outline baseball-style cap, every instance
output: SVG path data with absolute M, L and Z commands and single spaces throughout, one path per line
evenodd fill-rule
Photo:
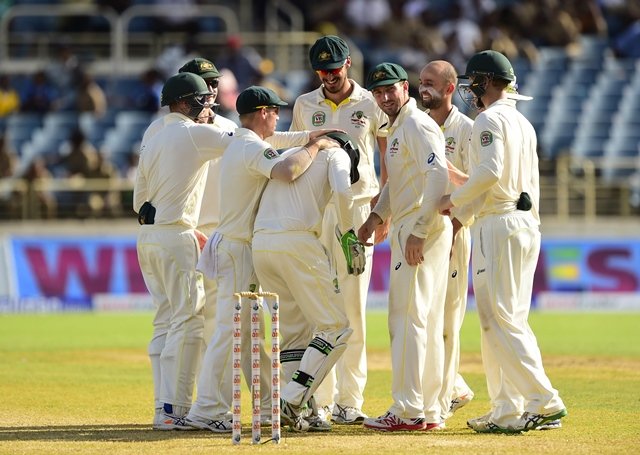
M 393 63 L 385 62 L 375 66 L 368 74 L 366 85 L 368 90 L 372 90 L 378 86 L 389 85 L 402 81 L 408 80 L 408 76 L 405 70 L 400 65 Z
M 217 78 L 221 77 L 221 75 L 215 66 L 212 62 L 206 59 L 202 58 L 194 58 L 185 64 L 179 69 L 179 73 L 187 72 L 196 74 L 200 76 L 204 79 Z
M 257 86 L 250 86 L 240 93 L 236 101 L 236 109 L 239 115 L 250 113 L 265 107 L 278 107 L 288 105 L 288 103 L 282 101 L 274 91 L 268 88 Z
M 334 35 L 328 35 L 320 38 L 311 46 L 309 53 L 309 58 L 311 65 L 314 70 L 330 70 L 339 68 L 344 65 L 349 54 L 349 48 L 345 41 L 339 37 Z

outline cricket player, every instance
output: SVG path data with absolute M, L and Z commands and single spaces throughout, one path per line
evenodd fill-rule
M 450 257 L 444 313 L 444 373 L 442 390 L 440 394 L 440 403 L 443 413 L 443 420 L 451 416 L 457 410 L 471 401 L 474 394 L 459 373 L 460 345 L 459 331 L 462 325 L 466 309 L 468 289 L 468 272 L 471 249 L 469 227 L 473 220 L 472 211 L 455 209 L 450 217 L 453 225 L 453 242 Z M 429 63 L 421 70 L 419 91 L 422 105 L 441 128 L 445 138 L 445 154 L 447 161 L 463 172 L 468 174 L 468 151 L 473 121 L 468 117 L 460 112 L 452 102 L 452 98 L 457 86 L 457 74 L 452 64 L 442 60 L 437 60 Z M 448 187 L 448 192 L 454 191 L 455 185 L 450 181 Z
M 444 361 L 443 318 L 449 256 L 452 238 L 452 227 L 449 218 L 438 214 L 437 206 L 447 187 L 448 177 L 443 133 L 435 121 L 417 107 L 416 101 L 410 97 L 407 73 L 401 66 L 393 63 L 381 63 L 372 69 L 367 78 L 367 84 L 378 104 L 389 117 L 388 144 L 385 157 L 388 173 L 388 180 L 373 211 L 358 232 L 358 238 L 364 243 L 378 225 L 390 216 L 392 221 L 391 256 L 388 320 L 392 354 L 392 393 L 393 403 L 387 412 L 379 417 L 365 419 L 363 425 L 367 428 L 383 431 L 422 430 L 434 430 L 442 428 L 442 414 L 438 397 L 442 388 L 442 377 Z
M 472 56 L 462 77 L 469 80 L 468 89 L 483 110 L 474 120 L 470 146 L 470 173 L 467 182 L 441 199 L 440 212 L 449 214 L 452 208 L 472 203 L 476 219 L 473 225 L 473 255 L 472 266 L 474 291 L 481 325 L 481 346 L 484 366 L 491 403 L 491 410 L 487 415 L 467 421 L 469 427 L 480 433 L 517 433 L 530 430 L 567 415 L 565 406 L 545 373 L 537 341 L 527 321 L 530 308 L 534 274 L 540 249 L 539 179 L 535 129 L 517 109 L 514 100 L 507 95 L 515 76 L 511 62 L 499 52 L 486 50 Z
M 360 152 L 360 162 L 358 166 L 360 179 L 352 188 L 356 212 L 355 229 L 359 228 L 371 211 L 371 202 L 380 192 L 374 164 L 374 157 L 376 145 L 383 151 L 386 145 L 380 129 L 388 120 L 369 92 L 347 76 L 351 61 L 348 45 L 341 37 L 329 35 L 316 40 L 309 53 L 310 62 L 321 83 L 320 88 L 299 96 L 294 104 L 291 131 L 312 130 L 329 127 L 344 129 L 354 141 Z M 373 246 L 366 247 L 367 260 L 365 273 L 356 276 L 348 273 L 342 257 L 342 249 L 334 234 L 337 217 L 334 205 L 330 203 L 325 212 L 321 240 L 331 254 L 338 271 L 338 279 L 345 306 L 345 312 L 353 333 L 348 342 L 346 351 L 315 394 L 321 417 L 342 424 L 359 424 L 367 417 L 362 410 L 364 400 L 363 393 L 367 378 L 365 310 L 372 267 Z M 385 223 L 376 232 L 375 243 L 383 241 L 387 234 L 389 223 Z M 284 353 L 284 360 L 300 361 L 300 353 Z M 386 172 L 384 160 L 380 158 L 381 182 L 386 182 Z
M 309 167 L 319 150 L 338 145 L 334 140 L 321 137 L 330 130 L 313 132 L 291 133 L 282 137 L 283 142 L 298 143 L 300 134 L 308 139 L 306 145 L 282 156 L 264 139 L 274 135 L 280 107 L 286 105 L 272 90 L 262 87 L 250 86 L 239 95 L 236 105 L 243 127 L 236 130 L 233 140 L 221 161 L 220 186 L 226 194 L 220 200 L 220 221 L 213 236 L 208 239 L 199 268 L 207 275 L 217 280 L 217 295 L 216 328 L 212 339 L 207 348 L 198 382 L 198 392 L 197 397 L 186 419 L 186 423 L 194 428 L 208 429 L 214 432 L 232 432 L 232 423 L 230 417 L 232 378 L 231 358 L 233 309 L 235 304 L 234 293 L 258 290 L 258 283 L 254 272 L 250 248 L 254 221 L 261 195 L 268 180 L 277 179 L 290 182 L 296 179 Z M 245 326 L 250 322 L 249 305 L 243 305 L 242 316 Z M 269 359 L 263 349 L 260 362 L 264 365 L 269 365 Z M 286 144 L 280 144 L 277 148 L 285 148 Z
M 282 411 L 283 421 L 295 427 L 295 418 L 301 414 L 301 409 L 347 348 L 347 341 L 352 332 L 348 325 L 334 268 L 330 264 L 330 259 L 320 240 L 323 212 L 333 195 L 338 219 L 338 232 L 346 259 L 347 267 L 354 274 L 363 273 L 366 261 L 364 246 L 357 239 L 353 230 L 354 222 L 352 185 L 358 181 L 357 165 L 359 156 L 347 135 L 340 135 L 345 148 L 351 147 L 349 153 L 341 148 L 333 148 L 320 151 L 308 170 L 292 183 L 271 179 L 265 188 L 256 218 L 252 248 L 255 268 L 261 286 L 280 295 L 281 339 L 282 352 L 302 352 L 300 362 L 289 361 L 282 363 L 283 385 L 282 394 L 283 402 Z M 311 431 L 327 431 L 332 428 L 325 421 L 318 425 L 302 420 L 304 429 Z
M 179 70 L 180 73 L 189 72 L 201 76 L 207 84 L 212 94 L 209 100 L 210 107 L 202 111 L 196 122 L 210 124 L 224 131 L 234 132 L 237 128 L 236 123 L 216 113 L 214 109 L 218 91 L 218 85 L 221 74 L 212 62 L 203 58 L 195 58 L 185 63 Z M 209 161 L 209 168 L 198 223 L 198 230 L 208 237 L 212 235 L 219 221 L 219 205 L 220 191 L 218 186 L 220 175 L 220 158 Z M 204 350 L 211 339 L 215 325 L 216 291 L 215 280 L 204 277 L 207 304 L 204 308 L 205 323 L 204 328 Z
M 153 428 L 158 430 L 189 429 L 183 421 L 191 405 L 194 379 L 200 360 L 203 340 L 203 309 L 205 298 L 202 275 L 195 270 L 204 236 L 196 228 L 207 175 L 207 161 L 221 157 L 231 138 L 227 133 L 210 126 L 199 124 L 194 121 L 207 105 L 211 92 L 201 77 L 189 72 L 170 77 L 163 86 L 161 104 L 169 107 L 170 113 L 154 121 L 143 136 L 134 190 L 133 208 L 138 213 L 141 226 L 137 238 L 137 254 L 144 280 L 156 307 L 153 324 L 154 328 L 148 350 L 153 373 L 155 410 Z

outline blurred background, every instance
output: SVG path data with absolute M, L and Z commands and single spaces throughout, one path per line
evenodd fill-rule
M 299 0 L 148 0 L 82 1 L 0 0 L 0 312 L 54 308 L 136 307 L 148 304 L 135 253 L 136 218 L 130 206 L 141 134 L 159 113 L 159 95 L 164 81 L 189 59 L 199 56 L 211 60 L 223 74 L 219 88 L 219 113 L 235 120 L 235 97 L 250 84 L 273 87 L 291 106 L 298 95 L 317 87 L 318 81 L 308 64 L 308 48 L 322 34 L 338 34 L 349 42 L 353 63 L 350 76 L 361 83 L 369 68 L 383 61 L 394 61 L 408 69 L 412 93 L 417 96 L 418 72 L 429 60 L 446 59 L 463 73 L 467 59 L 477 51 L 490 48 L 503 52 L 513 63 L 520 93 L 534 97 L 517 105 L 537 129 L 541 172 L 543 249 L 536 279 L 536 306 L 548 308 L 640 308 L 640 18 L 640 0 L 341 0 L 318 2 Z M 384 304 L 388 280 L 388 245 L 377 248 L 371 301 Z M 278 129 L 288 129 L 292 112 L 282 109 Z M 472 118 L 475 114 L 456 96 L 455 104 Z

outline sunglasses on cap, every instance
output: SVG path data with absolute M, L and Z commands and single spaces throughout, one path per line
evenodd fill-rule
M 262 106 L 257 106 L 256 105 L 255 110 L 259 110 L 264 108 L 266 109 L 270 109 L 275 110 L 276 113 L 279 113 L 280 106 L 270 105 L 260 105 Z

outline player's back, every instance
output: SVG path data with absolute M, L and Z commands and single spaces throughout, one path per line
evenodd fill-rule
M 319 236 L 324 210 L 332 197 L 333 191 L 340 193 L 344 197 L 351 197 L 350 192 L 349 177 L 350 161 L 348 156 L 341 148 L 333 148 L 320 151 L 309 168 L 301 176 L 291 183 L 270 179 L 263 193 L 255 222 L 254 233 L 272 233 L 290 231 L 309 231 Z

